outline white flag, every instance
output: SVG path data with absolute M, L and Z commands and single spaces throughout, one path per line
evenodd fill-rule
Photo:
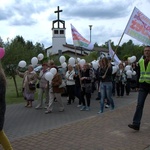
M 118 57 L 114 52 L 111 47 L 111 41 L 109 40 L 108 44 L 109 52 L 109 56 L 113 59 L 116 64 L 119 64 L 121 61 Z

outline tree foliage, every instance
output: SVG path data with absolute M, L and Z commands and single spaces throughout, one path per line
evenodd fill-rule
M 38 57 L 36 56 L 40 53 L 43 53 L 45 56 L 43 60 L 39 63 L 42 63 L 42 61 L 46 61 L 50 59 L 54 61 L 56 65 L 60 65 L 59 58 L 59 56 L 50 56 L 50 58 L 47 58 L 45 53 L 44 50 L 44 45 L 39 43 L 38 42 L 34 44 L 30 41 L 25 41 L 23 37 L 21 36 L 16 36 L 15 38 L 10 41 L 8 39 L 6 43 L 4 43 L 0 36 L 0 46 L 5 48 L 5 56 L 1 61 L 2 64 L 6 73 L 6 75 L 13 78 L 16 89 L 17 96 L 18 94 L 18 93 L 16 81 L 16 73 L 15 71 L 20 61 L 23 60 L 27 62 L 27 64 L 31 64 L 31 59 L 34 57 Z M 116 53 L 120 60 L 125 60 L 129 57 L 134 56 L 132 55 L 136 56 L 137 60 L 138 61 L 141 57 L 143 55 L 143 51 L 144 47 L 139 45 L 134 45 L 134 44 L 131 39 L 130 41 L 124 43 L 120 46 L 118 46 L 114 45 L 114 42 L 111 42 L 112 49 L 115 51 L 116 49 Z M 99 55 L 97 51 L 93 52 L 92 52 L 87 56 L 81 57 L 84 58 L 89 63 L 94 60 L 98 60 L 97 59 Z M 109 49 L 108 48 L 108 42 L 105 42 L 101 47 Z M 71 57 L 68 55 L 66 55 L 66 62 L 68 62 L 68 59 Z M 97 42 L 96 44 L 95 42 L 94 47 L 99 47 Z
M 43 53 L 44 52 L 43 49 L 44 51 L 44 46 L 39 43 L 36 43 L 35 45 L 30 41 L 26 41 L 20 36 L 16 36 L 16 38 L 12 40 L 9 43 L 9 41 L 4 45 L 5 49 L 5 56 L 2 60 L 2 64 L 5 66 L 9 64 L 17 64 L 20 62 L 18 61 L 24 60 L 28 63 L 26 64 L 30 64 L 31 62 L 32 57 L 38 57 L 36 56 L 40 53 Z
M 114 51 L 120 60 L 125 60 L 129 57 L 134 56 L 136 56 L 137 60 L 138 61 L 141 57 L 143 54 L 143 50 L 144 48 L 142 44 L 142 46 L 138 45 L 135 45 L 132 40 L 128 40 L 130 41 L 124 43 L 120 46 L 114 45 L 114 42 L 111 42 L 111 46 Z M 108 42 L 104 42 L 106 43 L 102 45 L 103 48 L 107 48 L 108 50 Z
M 25 41 L 23 37 L 21 36 L 16 36 L 15 38 L 10 41 L 7 41 L 3 46 L 5 49 L 5 56 L 1 61 L 2 64 L 4 68 L 6 75 L 13 78 L 16 90 L 17 95 L 18 97 L 18 92 L 16 80 L 16 71 L 18 64 L 21 60 L 24 60 L 28 63 L 26 64 L 30 64 L 31 62 L 32 57 L 38 57 L 36 56 L 40 53 L 44 53 L 44 46 L 39 43 L 36 43 L 35 45 L 30 41 Z
M 97 60 L 98 56 L 98 52 L 94 51 L 96 52 L 91 52 L 89 55 L 85 56 L 84 55 L 84 59 L 87 61 L 85 62 L 92 62 L 93 60 Z

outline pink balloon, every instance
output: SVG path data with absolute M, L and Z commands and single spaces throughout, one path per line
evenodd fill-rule
M 4 48 L 1 48 L 0 46 L 0 59 L 2 59 L 4 57 L 5 53 L 5 52 Z

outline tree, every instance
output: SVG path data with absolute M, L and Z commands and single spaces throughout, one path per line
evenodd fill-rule
M 86 56 L 84 56 L 84 60 L 85 58 L 86 62 L 90 62 L 89 63 L 93 61 L 93 60 L 97 60 L 98 54 L 98 52 L 96 51 L 94 52 L 93 52 Z
M 14 82 L 17 95 L 18 96 L 19 96 L 18 91 L 16 80 L 16 69 L 18 69 L 18 63 L 22 60 L 24 60 L 28 63 L 26 64 L 30 64 L 31 62 L 32 57 L 38 57 L 36 56 L 40 53 L 44 53 L 44 46 L 37 42 L 35 46 L 31 41 L 25 41 L 23 37 L 21 36 L 16 36 L 15 38 L 10 41 L 8 41 L 4 44 L 5 52 L 5 56 L 2 60 L 2 64 L 3 64 L 6 75 L 12 77 Z
M 0 47 L 3 47 L 4 45 L 4 43 L 1 37 L 0 38 Z
M 129 41 L 122 44 L 122 46 L 119 46 L 117 50 L 117 56 L 122 60 L 123 60 L 134 55 L 134 57 L 135 55 L 138 61 L 141 56 L 142 56 L 143 46 L 135 45 L 134 44 L 131 39 L 130 41 L 129 39 Z

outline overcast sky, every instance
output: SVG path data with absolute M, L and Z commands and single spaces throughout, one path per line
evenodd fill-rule
M 9 40 L 14 38 L 18 35 L 22 36 L 26 40 L 32 41 L 34 43 L 36 42 L 43 43 L 46 48 L 52 45 L 52 21 L 57 19 L 57 15 L 53 12 L 57 10 L 57 5 L 64 11 L 60 13 L 60 19 L 65 21 L 66 27 L 66 42 L 69 44 L 73 44 L 70 26 L 71 23 L 75 27 L 82 36 L 88 40 L 90 40 L 90 30 L 89 25 L 92 25 L 91 35 L 91 39 L 93 43 L 97 42 L 99 45 L 103 44 L 110 39 L 112 41 L 117 45 L 126 26 L 134 7 L 136 7 L 142 12 L 150 19 L 150 0 L 0 0 L 0 36 L 5 43 L 9 37 Z M 135 44 L 143 44 L 128 36 L 129 35 L 124 35 L 121 43 L 126 42 L 130 39 L 132 39 Z

